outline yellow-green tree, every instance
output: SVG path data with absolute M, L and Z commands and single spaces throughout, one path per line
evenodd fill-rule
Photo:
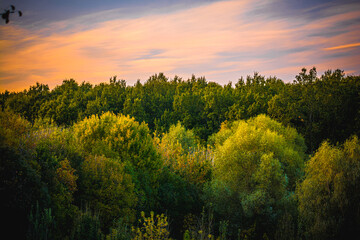
M 84 156 L 89 155 L 96 155 L 114 159 L 125 164 L 126 171 L 131 174 L 133 182 L 135 183 L 135 188 L 138 198 L 138 208 L 147 210 L 152 208 L 156 200 L 156 191 L 158 183 L 158 178 L 162 163 L 156 149 L 153 139 L 149 133 L 149 129 L 145 123 L 140 124 L 130 117 L 122 115 L 118 115 L 108 112 L 98 116 L 94 115 L 79 122 L 73 126 L 73 131 L 75 140 L 74 144 L 78 146 L 79 150 Z
M 353 137 L 345 142 L 344 147 L 334 147 L 325 141 L 306 165 L 306 174 L 303 182 L 300 183 L 297 189 L 297 193 L 299 200 L 299 210 L 301 222 L 300 222 L 304 232 L 304 236 L 310 239 L 327 239 L 352 238 L 352 236 L 359 236 L 360 230 L 360 143 L 358 137 Z
M 238 218 L 234 221 L 244 221 L 237 227 L 246 228 L 255 222 L 260 232 L 273 234 L 274 229 L 269 226 L 276 224 L 286 204 L 292 201 L 292 193 L 295 189 L 296 182 L 302 175 L 305 153 L 304 139 L 294 129 L 286 127 L 264 115 L 260 115 L 247 121 L 240 121 L 223 125 L 220 131 L 215 137 L 214 179 L 208 190 L 216 211 L 221 215 Z
M 161 162 L 153 143 L 153 140 L 145 123 L 140 124 L 130 117 L 122 115 L 118 115 L 108 112 L 98 116 L 94 115 L 74 125 L 74 134 L 77 139 L 77 143 L 84 154 L 88 153 L 107 156 L 105 157 L 118 158 L 123 162 L 131 162 L 134 168 L 151 171 L 156 171 L 160 166 Z
M 215 175 L 219 178 L 232 185 L 233 183 L 233 189 L 253 189 L 252 182 L 263 183 L 259 177 L 262 175 L 259 173 L 269 167 L 279 169 L 284 179 L 287 189 L 291 191 L 295 189 L 296 180 L 302 175 L 305 153 L 305 146 L 303 138 L 299 135 L 295 129 L 286 127 L 264 115 L 260 115 L 247 121 L 239 121 L 223 126 L 219 133 L 215 137 L 217 143 L 216 147 L 214 165 L 215 163 Z M 267 173 L 273 174 L 271 170 Z M 262 177 L 264 181 L 267 178 Z
M 179 237 L 182 230 L 182 225 L 178 223 L 183 222 L 185 215 L 191 213 L 196 213 L 201 211 L 202 202 L 200 198 L 202 187 L 204 183 L 210 180 L 211 166 L 211 152 L 200 145 L 192 130 L 188 130 L 179 123 L 175 125 L 172 125 L 167 133 L 163 134 L 161 138 L 156 138 L 158 150 L 160 153 L 164 162 L 164 167 L 160 179 L 159 194 L 160 212 L 166 212 L 174 224 L 171 227 L 173 234 Z
M 190 182 L 197 184 L 202 184 L 208 180 L 211 168 L 211 162 L 212 152 L 199 144 L 192 130 L 187 130 L 180 122 L 176 125 L 172 125 L 167 133 L 163 134 L 162 138 L 158 140 L 158 148 L 163 158 L 165 165 L 171 168 L 175 172 Z
M 139 220 L 139 222 L 141 226 L 136 228 L 133 228 L 133 232 L 135 233 L 133 240 L 165 240 L 170 239 L 169 236 L 170 234 L 169 229 L 169 225 L 167 219 L 167 217 L 163 214 L 154 216 L 154 212 L 150 212 L 150 216 L 146 217 L 144 212 L 141 212 L 141 217 L 143 218 Z

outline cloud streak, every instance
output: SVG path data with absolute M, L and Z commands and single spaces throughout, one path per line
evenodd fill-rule
M 341 49 L 352 48 L 360 46 L 360 42 L 357 43 L 349 44 L 347 44 L 338 46 L 327 48 L 324 49 L 326 50 L 336 50 Z
M 63 79 L 74 78 L 79 81 L 88 81 L 94 84 L 105 81 L 113 75 L 117 75 L 132 84 L 138 79 L 145 80 L 154 73 L 162 72 L 171 77 L 177 75 L 187 78 L 192 74 L 204 76 L 209 80 L 224 84 L 257 71 L 265 75 L 276 75 L 284 80 L 292 80 L 294 76 L 303 67 L 317 66 L 319 71 L 324 71 L 330 68 L 340 68 L 350 73 L 360 74 L 360 53 L 353 54 L 353 48 L 359 46 L 360 38 L 359 24 L 346 24 L 340 29 L 332 29 L 343 22 L 357 21 L 360 12 L 356 10 L 344 12 L 331 16 L 321 18 L 299 24 L 298 20 L 288 17 L 279 18 L 267 13 L 253 15 L 248 14 L 265 8 L 262 1 L 222 1 L 167 13 L 163 12 L 119 19 L 112 19 L 87 25 L 85 20 L 92 17 L 83 16 L 68 20 L 49 24 L 35 31 L 13 26 L 0 26 L 0 33 L 3 37 L 0 43 L 0 90 L 21 90 L 38 82 L 47 83 L 51 87 L 61 83 Z M 332 55 L 330 50 L 343 52 L 337 58 Z M 101 16 L 101 12 L 95 16 Z

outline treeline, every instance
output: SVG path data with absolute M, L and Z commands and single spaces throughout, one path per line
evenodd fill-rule
M 162 74 L 152 76 L 142 85 L 139 80 L 134 86 L 127 86 L 125 81 L 111 78 L 109 83 L 94 85 L 67 80 L 51 91 L 47 85 L 39 84 L 19 93 L 1 93 L 0 136 L 2 217 L 5 223 L 4 230 L 14 238 L 41 239 L 193 239 L 336 239 L 350 237 L 360 232 L 360 143 L 358 139 L 360 125 L 360 76 L 346 76 L 339 70 L 326 72 L 318 78 L 314 67 L 308 72 L 304 68 L 292 83 L 285 83 L 275 77 L 266 78 L 256 73 L 238 81 L 233 87 L 231 83 L 224 86 L 194 76 L 186 81 L 178 77 L 170 80 Z
M 170 126 L 180 121 L 187 129 L 193 130 L 196 136 L 205 144 L 209 137 L 218 131 L 222 122 L 246 119 L 262 114 L 266 114 L 284 124 L 296 128 L 305 138 L 309 153 L 317 149 L 322 141 L 327 139 L 334 144 L 345 141 L 352 134 L 359 134 L 360 128 L 359 98 L 360 86 L 359 76 L 345 76 L 342 70 L 328 71 L 318 78 L 315 67 L 308 72 L 305 68 L 297 75 L 293 83 L 285 83 L 275 77 L 266 78 L 257 73 L 244 79 L 240 78 L 234 87 L 231 83 L 224 86 L 213 82 L 207 82 L 203 77 L 184 80 L 176 76 L 172 80 L 160 74 L 152 76 L 142 85 L 139 80 L 134 86 L 126 86 L 126 82 L 115 77 L 111 78 L 109 83 L 103 83 L 94 86 L 84 82 L 79 84 L 74 80 L 66 80 L 59 86 L 52 90 L 46 85 L 38 83 L 23 92 L 13 93 L 6 91 L 0 95 L 0 104 L 3 110 L 8 109 L 20 114 L 33 124 L 38 118 L 52 122 L 59 126 L 69 126 L 78 121 L 93 115 L 99 115 L 108 111 L 118 114 L 130 115 L 138 121 L 147 123 L 151 132 L 163 133 L 169 130 Z

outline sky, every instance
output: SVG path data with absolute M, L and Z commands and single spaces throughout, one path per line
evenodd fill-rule
M 110 77 L 117 75 L 118 79 L 125 79 L 128 85 L 132 85 L 139 79 L 143 83 L 152 75 L 162 72 L 169 78 L 177 76 L 187 79 L 194 75 L 221 84 L 236 83 L 238 79 L 257 72 L 267 77 L 275 76 L 286 82 L 292 82 L 303 67 L 309 69 L 315 66 L 319 75 L 329 69 L 342 69 L 348 75 L 360 75 L 360 1 L 344 0 L 325 1 L 321 0 L 226 0 L 219 1 L 199 0 L 77 0 L 0 0 L 1 13 L 12 5 L 23 12 L 23 16 L 11 15 L 9 24 L 0 21 L 0 91 L 21 91 L 39 83 L 48 84 L 51 89 L 62 84 L 62 80 L 74 78 L 79 83 L 84 81 L 96 84 L 109 81 Z

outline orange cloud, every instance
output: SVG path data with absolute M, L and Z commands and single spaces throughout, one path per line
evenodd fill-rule
M 333 47 L 325 48 L 325 50 L 334 50 L 343 49 L 356 47 L 360 46 L 360 42 L 356 43 L 350 44 L 347 44 Z
M 22 90 L 38 82 L 49 84 L 51 88 L 61 83 L 63 79 L 73 78 L 79 81 L 88 81 L 94 84 L 105 81 L 115 74 L 127 81 L 130 85 L 138 79 L 146 79 L 154 73 L 163 72 L 168 75 L 191 76 L 191 74 L 205 75 L 207 79 L 224 83 L 235 81 L 242 76 L 257 71 L 276 75 L 278 70 L 281 77 L 290 75 L 286 71 L 291 70 L 294 76 L 304 66 L 324 65 L 328 56 L 318 49 L 332 49 L 328 46 L 346 46 L 346 42 L 357 42 L 360 30 L 351 25 L 335 36 L 310 36 L 314 33 L 321 33 L 339 22 L 356 18 L 358 12 L 331 16 L 306 24 L 293 23 L 287 19 L 279 18 L 270 18 L 249 15 L 254 8 L 254 1 L 247 0 L 222 1 L 165 14 L 152 14 L 142 17 L 111 20 L 85 26 L 81 16 L 76 19 L 54 23 L 36 31 L 32 31 L 9 25 L 0 27 L 0 34 L 5 37 L 0 42 L 0 90 Z M 358 54 L 350 58 L 342 57 L 340 68 L 352 64 L 350 69 L 357 69 L 353 59 L 360 60 Z M 336 59 L 331 59 L 331 64 L 336 63 Z M 85 16 L 87 20 L 92 16 Z M 261 4 L 262 0 L 255 3 Z

